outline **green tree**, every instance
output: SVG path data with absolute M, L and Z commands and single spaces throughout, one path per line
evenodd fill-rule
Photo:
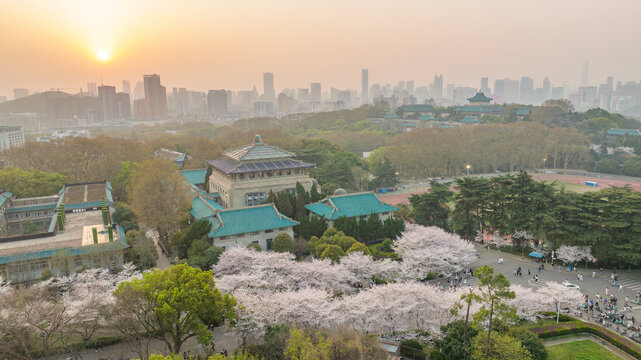
M 485 337 L 489 335 L 484 332 L 480 332 L 473 340 L 472 353 L 472 360 L 479 360 L 485 359 L 494 360 L 503 360 L 507 359 L 514 360 L 530 360 L 532 359 L 531 355 L 526 348 L 522 345 L 520 341 L 510 336 L 501 334 L 493 333 L 489 341 L 486 346 Z
M 125 235 L 129 248 L 125 249 L 124 260 L 127 262 L 132 262 L 138 270 L 144 270 L 152 268 L 157 265 L 158 255 L 156 247 L 152 239 L 146 236 L 143 231 L 135 230 L 129 230 Z
M 16 167 L 11 166 L 0 169 L 0 189 L 11 192 L 18 198 L 45 196 L 57 194 L 64 185 L 66 180 L 65 176 L 61 174 L 53 172 L 51 173 L 38 170 L 26 170 Z
M 316 331 L 308 330 L 308 333 L 295 327 L 290 330 L 290 336 L 287 342 L 285 351 L 286 359 L 297 360 L 328 360 L 330 355 L 330 344 L 323 335 Z
M 381 163 L 372 170 L 373 174 L 375 177 L 372 182 L 373 188 L 388 187 L 394 187 L 397 183 L 397 179 L 396 170 L 391 162 L 386 158 L 384 158 Z
M 311 202 L 316 202 L 322 199 L 322 196 L 318 191 L 316 184 L 313 184 L 311 189 L 310 192 L 310 198 Z
M 135 218 L 133 211 L 127 206 L 121 203 L 120 203 L 115 206 L 114 214 L 113 212 L 112 218 L 114 222 L 122 225 L 122 223 L 126 221 L 133 222 L 134 222 Z
M 118 173 L 112 185 L 113 194 L 114 198 L 120 201 L 125 202 L 127 201 L 127 190 L 131 181 L 132 175 L 137 163 L 130 161 L 126 161 L 121 163 L 120 171 Z
M 353 252 L 360 252 L 366 255 L 371 255 L 371 253 L 366 245 L 360 242 L 356 242 L 344 253 L 349 254 Z
M 116 300 L 116 306 L 124 313 L 137 320 L 147 332 L 151 336 L 165 343 L 171 353 L 179 353 L 184 342 L 189 338 L 196 337 L 199 343 L 208 344 L 212 336 L 207 326 L 217 325 L 226 319 L 235 320 L 234 307 L 236 303 L 235 299 L 228 294 L 222 295 L 215 285 L 212 273 L 208 271 L 203 271 L 183 264 L 173 266 L 163 270 L 154 270 L 144 273 L 142 278 L 120 283 L 114 293 Z
M 469 345 L 465 339 L 477 337 L 478 331 L 477 329 L 473 327 L 466 328 L 466 323 L 462 320 L 456 320 L 441 327 L 442 338 L 437 343 L 442 354 L 448 359 L 467 359 L 469 355 Z
M 211 229 L 212 225 L 207 219 L 202 219 L 194 222 L 182 231 L 174 235 L 171 240 L 171 245 L 176 251 L 179 258 L 184 259 L 188 258 L 188 252 L 191 247 L 193 242 L 200 239 L 207 238 L 207 235 Z
M 522 346 L 529 352 L 533 360 L 546 360 L 548 357 L 548 353 L 540 337 L 536 334 L 526 329 L 517 327 L 509 330 L 508 335 L 516 339 L 521 342 Z
M 38 226 L 32 221 L 28 219 L 22 223 L 23 234 L 32 234 L 38 232 Z
M 449 232 L 448 219 L 451 211 L 448 203 L 452 198 L 453 192 L 449 190 L 448 184 L 442 184 L 435 181 L 431 181 L 430 186 L 430 191 L 419 195 L 412 195 L 409 200 L 413 210 L 409 215 L 417 224 L 428 226 L 437 226 Z
M 285 233 L 279 233 L 274 239 L 272 243 L 272 249 L 273 251 L 282 253 L 286 252 L 293 253 L 294 251 L 294 242 L 292 238 L 289 234 Z
M 210 193 L 210 184 L 209 179 L 213 171 L 213 167 L 210 165 L 208 165 L 207 170 L 205 175 L 205 179 L 204 190 L 208 193 Z
M 328 245 L 323 251 L 320 257 L 322 259 L 330 258 L 328 259 L 333 260 L 331 261 L 335 263 L 339 262 L 341 257 L 345 255 L 345 253 L 341 248 L 340 246 L 336 245 Z
M 247 244 L 246 248 L 251 249 L 258 252 L 262 251 L 260 244 L 252 242 L 252 243 Z
M 513 299 L 515 296 L 514 292 L 509 290 L 510 283 L 503 273 L 494 274 L 494 269 L 487 264 L 474 270 L 474 275 L 478 280 L 479 291 L 482 304 L 481 308 L 477 314 L 477 320 L 488 319 L 489 322 L 487 334 L 487 341 L 485 351 L 485 357 L 489 356 L 490 348 L 490 338 L 492 331 L 492 324 L 495 310 L 500 314 L 504 316 L 514 316 L 514 309 L 507 306 L 504 301 L 507 299 Z

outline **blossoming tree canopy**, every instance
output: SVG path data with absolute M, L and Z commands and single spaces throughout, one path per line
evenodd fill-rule
M 438 227 L 426 227 L 413 225 L 408 227 L 402 235 L 395 243 L 394 249 L 402 259 L 402 271 L 405 277 L 411 279 L 423 279 L 430 274 L 449 276 L 466 268 L 476 259 L 475 250 L 472 244 L 456 235 L 448 233 Z
M 556 252 L 556 257 L 561 260 L 565 263 L 570 264 L 574 264 L 578 262 L 583 260 L 593 262 L 597 260 L 592 256 L 590 247 L 586 246 L 565 246 L 565 245 L 558 248 Z

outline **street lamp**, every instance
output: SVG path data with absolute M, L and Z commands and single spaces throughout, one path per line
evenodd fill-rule
M 467 175 L 465 176 L 469 176 L 469 171 L 471 167 L 471 165 L 467 164 L 469 165 L 466 165 Z
M 545 158 L 543 159 L 544 163 L 544 170 L 547 171 L 547 158 Z

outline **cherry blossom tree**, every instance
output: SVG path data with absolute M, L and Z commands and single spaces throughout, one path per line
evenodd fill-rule
M 590 247 L 586 246 L 565 246 L 565 245 L 558 248 L 556 252 L 556 257 L 561 260 L 565 263 L 570 264 L 574 264 L 578 262 L 583 260 L 593 262 L 597 260 L 592 256 Z
M 401 270 L 406 279 L 424 279 L 430 274 L 437 274 L 449 276 L 464 269 L 476 259 L 475 250 L 472 244 L 453 234 L 448 233 L 438 227 L 425 227 L 411 224 L 395 243 L 394 250 L 402 257 Z
M 583 294 L 578 289 L 572 288 L 568 288 L 559 283 L 553 282 L 546 282 L 545 286 L 539 290 L 543 296 L 553 301 L 555 305 L 557 314 L 557 324 L 559 321 L 559 316 L 561 308 L 570 308 L 579 305 L 583 302 L 584 298 Z

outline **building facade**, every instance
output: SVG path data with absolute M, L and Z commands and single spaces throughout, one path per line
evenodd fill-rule
M 310 204 L 305 206 L 310 212 L 310 216 L 318 216 L 324 219 L 329 227 L 333 226 L 335 220 L 341 217 L 346 217 L 350 218 L 355 217 L 363 219 L 376 214 L 382 222 L 393 217 L 393 212 L 399 208 L 384 203 L 372 192 L 359 193 L 329 196 L 319 202 Z
M 20 126 L 0 126 L 0 150 L 4 150 L 16 147 L 21 147 L 25 144 L 24 136 L 24 132 Z
M 232 209 L 255 206 L 263 204 L 271 190 L 275 193 L 283 191 L 294 194 L 297 182 L 301 184 L 306 191 L 310 191 L 314 181 L 308 176 L 308 170 L 316 165 L 295 159 L 295 154 L 264 144 L 261 139 L 260 135 L 256 135 L 253 143 L 223 153 L 224 157 L 216 160 L 207 161 L 213 170 L 208 180 L 210 192 L 219 192 L 221 204 L 228 209 Z

